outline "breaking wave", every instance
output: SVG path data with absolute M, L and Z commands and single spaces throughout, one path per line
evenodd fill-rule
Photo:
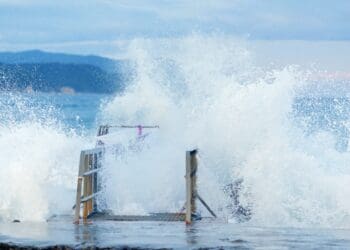
M 49 105 L 43 106 L 33 101 L 34 97 L 16 93 L 2 93 L 0 100 L 1 113 L 0 130 L 0 148 L 1 156 L 0 179 L 1 186 L 0 191 L 0 220 L 42 221 L 54 214 L 60 214 L 70 212 L 75 196 L 76 179 L 79 154 L 80 150 L 87 144 L 88 140 L 80 136 L 73 130 L 68 130 L 56 119 L 58 110 Z
M 246 224 L 265 226 L 295 226 L 350 227 L 350 190 L 347 186 L 350 182 L 350 156 L 347 144 L 349 118 L 342 115 L 350 106 L 341 99 L 319 99 L 319 93 L 309 83 L 307 70 L 292 66 L 282 68 L 260 67 L 254 64 L 254 54 L 245 48 L 244 41 L 224 36 L 204 36 L 196 34 L 188 37 L 175 39 L 135 39 L 130 44 L 127 54 L 132 63 L 132 81 L 125 91 L 102 105 L 98 115 L 100 124 L 160 125 L 160 129 L 144 131 L 148 134 L 141 151 L 127 151 L 120 155 L 107 154 L 105 173 L 106 206 L 117 214 L 139 214 L 164 211 L 180 211 L 185 199 L 185 151 L 198 147 L 200 153 L 199 180 L 199 192 L 216 213 L 233 221 L 240 221 L 231 211 L 238 206 L 250 211 Z M 78 133 L 60 122 L 55 107 L 33 105 L 20 94 L 7 94 L 1 93 L 0 148 L 1 155 L 0 180 L 0 219 L 43 220 L 54 213 L 72 213 L 71 208 L 74 202 L 79 154 L 80 150 L 94 145 L 94 135 Z M 127 145 L 136 132 L 116 130 L 114 134 L 122 144 Z M 238 183 L 236 197 L 232 199 L 225 188 L 234 183 Z M 315 110 L 318 102 L 323 103 L 331 109 Z M 205 216 L 205 209 L 199 208 Z
M 152 131 L 148 147 L 139 154 L 129 154 L 127 158 L 109 164 L 106 188 L 109 207 L 116 213 L 145 213 L 157 210 L 173 211 L 182 207 L 184 199 L 184 151 L 199 147 L 200 155 L 199 191 L 204 199 L 221 215 L 235 221 L 229 208 L 232 201 L 224 190 L 226 186 L 242 179 L 237 195 L 239 205 L 251 211 L 249 223 L 253 225 L 274 226 L 309 226 L 350 227 L 350 191 L 347 187 L 350 180 L 350 170 L 348 166 L 350 156 L 346 144 L 341 151 L 336 148 L 337 138 L 331 130 L 316 128 L 312 133 L 305 130 L 305 124 L 312 125 L 306 116 L 298 116 L 295 112 L 297 98 L 318 95 L 309 86 L 308 77 L 310 73 L 295 66 L 267 70 L 254 64 L 254 56 L 246 49 L 243 42 L 230 37 L 193 35 L 182 39 L 161 39 L 157 40 L 137 39 L 130 43 L 128 57 L 134 62 L 133 81 L 123 94 L 119 94 L 102 108 L 102 120 L 111 124 L 156 124 L 160 126 L 159 131 Z

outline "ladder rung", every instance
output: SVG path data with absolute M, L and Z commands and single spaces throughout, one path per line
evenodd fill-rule
M 82 153 L 83 151 L 84 155 L 90 155 L 102 153 L 104 152 L 104 148 L 102 147 L 95 147 L 97 148 L 83 150 Z
M 84 197 L 81 199 L 81 203 L 87 202 L 88 201 L 92 199 L 96 196 L 99 195 L 100 192 L 96 192 L 98 193 L 95 193 L 91 195 Z
M 84 173 L 83 172 L 83 176 L 88 176 L 93 174 L 101 170 L 101 168 L 96 168 L 98 169 L 95 169 L 88 171 Z

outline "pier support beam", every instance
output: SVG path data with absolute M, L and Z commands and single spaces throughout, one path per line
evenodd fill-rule
M 186 154 L 186 208 L 186 217 L 185 215 L 186 224 L 191 224 L 192 222 L 192 215 L 196 213 L 196 204 L 197 182 L 197 170 L 198 166 L 197 155 L 197 150 L 193 150 L 191 151 L 187 151 Z

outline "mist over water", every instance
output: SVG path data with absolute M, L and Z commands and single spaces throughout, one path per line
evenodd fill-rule
M 232 202 L 223 191 L 223 187 L 239 179 L 243 180 L 239 195 L 240 204 L 251 209 L 251 218 L 247 223 L 260 226 L 350 227 L 350 191 L 347 187 L 350 180 L 350 156 L 345 139 L 340 150 L 337 143 L 346 135 L 333 133 L 340 127 L 347 131 L 348 118 L 328 118 L 337 124 L 321 126 L 310 121 L 313 112 L 295 112 L 297 98 L 320 96 L 310 88 L 306 70 L 294 66 L 267 70 L 254 64 L 254 56 L 245 47 L 244 42 L 230 37 L 193 35 L 185 38 L 152 40 L 138 39 L 131 42 L 127 52 L 128 57 L 133 63 L 133 80 L 126 90 L 101 106 L 96 124 L 159 125 L 160 129 L 143 131 L 150 134 L 142 144 L 142 150 L 126 150 L 121 156 L 109 151 L 106 156 L 104 174 L 107 208 L 118 214 L 140 214 L 165 211 L 178 212 L 185 203 L 185 151 L 198 148 L 200 156 L 199 163 L 199 193 L 219 216 L 235 221 L 228 208 Z M 65 124 L 60 124 L 55 108 L 51 112 L 23 103 L 21 97 L 12 98 L 17 112 L 11 110 L 9 103 L 1 102 L 2 118 L 0 126 L 0 150 L 3 157 L 0 169 L 0 200 L 0 219 L 43 220 L 54 213 L 71 213 L 70 208 L 74 201 L 79 154 L 81 149 L 94 146 L 95 135 L 89 132 L 81 133 L 67 129 Z M 106 140 L 106 144 L 121 143 L 126 147 L 137 131 L 114 130 Z M 326 116 L 336 110 L 339 114 L 349 107 L 339 104 L 335 110 L 317 112 Z M 14 113 L 20 116 L 20 120 L 13 118 Z M 200 207 L 203 216 L 206 210 Z

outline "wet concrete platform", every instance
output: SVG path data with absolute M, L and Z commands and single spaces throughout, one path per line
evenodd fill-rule
M 23 222 L 19 223 L 0 223 L 0 249 L 127 249 L 256 249 L 287 249 L 292 248 L 301 249 L 350 249 L 350 229 L 308 229 L 286 228 L 266 228 L 249 226 L 244 224 L 231 224 L 218 221 L 199 221 L 190 226 L 186 226 L 184 222 L 177 222 L 137 221 L 131 222 L 98 220 L 88 224 L 74 225 L 70 219 L 38 223 Z
M 97 213 L 87 217 L 90 219 L 94 221 L 100 220 L 109 221 L 165 221 L 163 222 L 180 221 L 185 222 L 185 214 L 183 213 L 152 213 L 148 215 L 116 215 L 101 213 Z

